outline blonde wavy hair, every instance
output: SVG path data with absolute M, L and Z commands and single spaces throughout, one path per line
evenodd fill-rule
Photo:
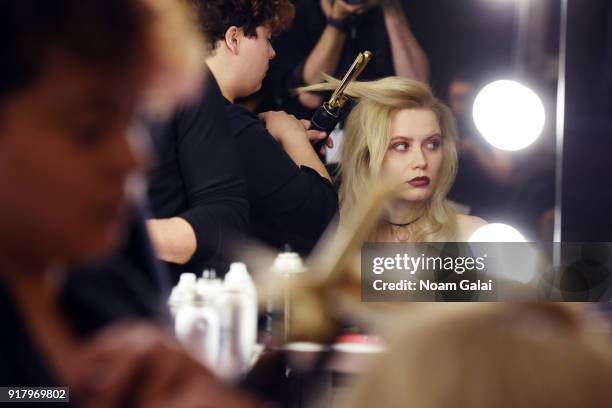
M 404 316 L 395 336 L 388 335 L 388 351 L 377 358 L 368 372 L 359 379 L 344 407 L 356 408 L 435 408 L 458 407 L 485 408 L 545 408 L 612 407 L 612 345 L 604 323 L 588 313 L 587 307 L 556 303 L 455 303 L 419 304 L 408 316 Z
M 339 194 L 341 222 L 366 189 L 368 184 L 380 176 L 381 169 L 391 136 L 391 125 L 395 112 L 404 109 L 424 109 L 432 111 L 438 119 L 442 135 L 443 162 L 439 181 L 430 199 L 423 203 L 422 214 L 418 221 L 409 226 L 411 235 L 415 241 L 429 242 L 454 240 L 457 233 L 456 212 L 446 198 L 455 178 L 457 167 L 457 132 L 454 118 L 449 108 L 433 95 L 431 89 L 424 83 L 401 77 L 388 77 L 379 80 L 368 82 L 355 81 L 349 84 L 344 93 L 359 100 L 347 119 L 344 131 L 344 138 L 341 150 L 340 175 L 342 181 Z M 335 89 L 339 81 L 329 76 L 324 76 L 327 82 L 300 88 L 296 91 L 300 93 Z

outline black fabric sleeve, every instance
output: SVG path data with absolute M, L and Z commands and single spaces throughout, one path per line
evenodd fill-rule
M 214 257 L 228 253 L 231 245 L 232 237 L 238 233 L 246 230 L 248 219 L 248 199 L 246 193 L 246 186 L 235 141 L 228 132 L 226 109 L 219 93 L 218 97 L 207 92 L 202 102 L 178 113 L 175 124 L 178 137 L 177 145 L 180 169 L 187 199 L 187 210 L 180 214 L 194 229 L 197 241 L 197 249 L 189 264 L 196 268 L 200 268 L 201 264 Z
M 321 235 L 337 211 L 338 207 L 337 194 L 329 181 L 321 176 L 314 170 L 306 166 L 298 167 L 258 119 L 239 106 L 233 105 L 230 108 L 230 119 L 235 127 L 235 132 L 246 174 L 251 210 L 251 226 L 257 230 L 256 234 L 272 244 L 281 246 L 286 242 L 291 244 L 303 253 L 309 252 Z

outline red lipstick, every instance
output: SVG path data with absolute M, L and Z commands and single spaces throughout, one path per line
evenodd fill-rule
M 416 187 L 425 187 L 429 185 L 430 181 L 429 177 L 423 176 L 421 177 L 416 177 L 412 179 L 408 182 L 411 186 Z

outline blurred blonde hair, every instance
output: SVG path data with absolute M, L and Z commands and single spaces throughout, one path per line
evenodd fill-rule
M 406 78 L 398 77 L 389 77 L 369 82 L 352 81 L 344 93 L 359 100 L 347 118 L 341 151 L 340 172 L 341 181 L 340 194 L 340 209 L 341 221 L 367 188 L 367 184 L 380 177 L 383 160 L 389 145 L 391 134 L 391 124 L 395 113 L 402 109 L 423 109 L 432 111 L 438 119 L 442 134 L 443 160 L 439 182 L 432 196 L 423 206 L 423 216 L 408 228 L 416 241 L 450 241 L 455 238 L 457 229 L 456 214 L 453 208 L 446 199 L 455 177 L 457 169 L 457 134 L 455 122 L 451 111 L 433 95 L 432 91 L 426 84 Z M 297 92 L 308 92 L 335 89 L 339 81 L 326 75 L 326 83 L 299 88 Z
M 612 343 L 601 322 L 596 323 L 593 318 L 564 304 L 533 304 L 479 303 L 475 304 L 437 304 L 420 306 L 422 312 L 413 313 L 413 321 L 405 325 L 401 334 L 391 341 L 389 349 L 360 380 L 350 398 L 350 408 L 373 407 L 384 408 L 407 407 L 430 408 L 464 407 L 477 408 L 543 408 L 612 407 Z

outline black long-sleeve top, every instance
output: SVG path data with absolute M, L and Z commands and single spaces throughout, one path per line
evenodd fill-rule
M 150 174 L 149 196 L 154 216 L 158 218 L 181 217 L 193 227 L 197 242 L 197 249 L 190 261 L 184 265 L 168 264 L 176 280 L 179 272 L 190 271 L 198 273 L 205 267 L 216 267 L 222 273 L 230 260 L 225 257 L 230 253 L 236 235 L 246 230 L 248 222 L 248 202 L 245 182 L 237 146 L 229 131 L 227 115 L 222 94 L 214 77 L 210 74 L 201 100 L 190 106 L 178 111 L 167 125 L 152 131 L 152 139 L 158 159 Z
M 304 255 L 310 252 L 338 210 L 337 194 L 329 181 L 321 176 L 314 170 L 305 166 L 297 166 L 280 145 L 267 130 L 257 116 L 251 113 L 241 106 L 226 101 L 230 125 L 230 130 L 237 143 L 246 178 L 250 209 L 250 220 L 249 235 L 279 249 L 288 243 L 292 249 Z

